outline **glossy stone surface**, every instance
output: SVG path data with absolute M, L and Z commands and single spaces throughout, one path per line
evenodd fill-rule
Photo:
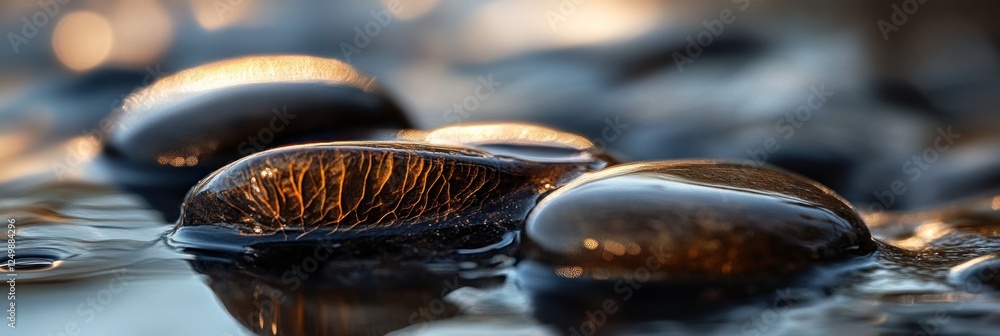
M 777 279 L 818 264 L 873 252 L 875 245 L 866 226 L 852 207 L 830 190 L 815 182 L 796 175 L 775 169 L 712 161 L 664 161 L 621 165 L 588 175 L 545 197 L 530 213 L 524 234 L 526 258 L 551 266 L 557 276 L 572 279 L 618 279 L 643 270 L 649 280 L 680 281 L 697 281 L 708 280 L 746 282 Z
M 538 125 L 525 123 L 479 123 L 440 127 L 420 135 L 420 139 L 434 144 L 467 146 L 476 148 L 498 156 L 503 156 L 538 162 L 549 162 L 556 163 L 597 161 L 607 165 L 618 161 L 597 149 L 591 141 L 581 136 Z
M 97 160 L 99 166 L 96 170 L 127 190 L 141 195 L 169 221 L 175 220 L 184 195 L 197 181 L 218 168 L 249 154 L 284 145 L 317 141 L 394 139 L 396 130 L 409 127 L 410 123 L 396 104 L 379 89 L 373 78 L 340 61 L 309 56 L 278 55 L 242 57 L 199 66 L 159 79 L 151 85 L 130 94 L 119 109 L 99 127 L 105 133 L 103 153 Z
M 201 181 L 186 198 L 174 237 L 174 241 L 199 241 L 210 244 L 212 240 L 233 239 L 236 247 L 268 242 L 309 242 L 371 238 L 383 241 L 399 238 L 402 245 L 412 240 L 435 250 L 449 251 L 456 248 L 478 248 L 501 241 L 505 233 L 520 227 L 527 213 L 541 194 L 566 183 L 589 169 L 590 164 L 543 164 L 498 157 L 477 150 L 410 142 L 341 142 L 283 147 L 249 156 L 223 168 Z M 450 237 L 441 230 L 452 232 Z
M 189 69 L 159 80 L 150 86 L 130 94 L 111 123 L 113 127 L 106 142 L 106 151 L 140 164 L 175 166 L 194 166 L 210 164 L 225 164 L 243 156 L 278 145 L 296 142 L 296 138 L 313 133 L 312 139 L 336 140 L 346 138 L 349 133 L 377 128 L 407 128 L 410 124 L 398 107 L 379 90 L 374 79 L 341 61 L 308 56 L 281 55 L 277 56 L 253 56 L 226 60 Z

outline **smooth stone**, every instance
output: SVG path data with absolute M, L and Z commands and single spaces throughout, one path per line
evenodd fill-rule
M 467 146 L 482 150 L 497 156 L 508 157 L 537 162 L 563 163 L 572 162 L 597 162 L 601 167 L 617 163 L 616 159 L 596 148 L 590 140 L 578 135 L 535 124 L 525 123 L 469 123 L 458 125 L 446 126 L 409 136 L 433 144 Z
M 953 285 L 964 291 L 972 293 L 995 291 L 1000 291 L 1000 255 L 996 254 L 991 254 L 975 258 L 952 268 L 949 272 L 948 279 Z
M 530 213 L 523 236 L 525 258 L 549 266 L 556 276 L 568 279 L 616 280 L 644 273 L 649 281 L 685 282 L 758 283 L 780 279 L 818 264 L 871 254 L 876 247 L 867 227 L 851 205 L 824 186 L 800 176 L 777 169 L 713 161 L 662 161 L 621 165 L 586 175 L 545 197 Z
M 160 79 L 150 86 L 132 93 L 118 111 L 106 144 L 106 151 L 145 165 L 193 166 L 220 162 L 224 164 L 251 153 L 292 141 L 296 137 L 312 133 L 335 140 L 347 133 L 380 128 L 408 128 L 410 124 L 399 107 L 379 89 L 373 78 L 338 60 L 296 55 L 242 57 L 203 65 Z
M 308 56 L 281 55 L 277 56 L 252 56 L 221 61 L 196 67 L 159 79 L 151 85 L 132 93 L 100 129 L 107 133 L 102 154 L 96 162 L 110 179 L 127 190 L 142 196 L 170 222 L 179 216 L 179 205 L 186 192 L 204 176 L 241 157 L 263 150 L 289 144 L 318 141 L 392 139 L 398 129 L 410 127 L 410 123 L 397 105 L 379 89 L 373 78 L 340 61 Z
M 545 164 L 494 156 L 480 150 L 403 141 L 397 142 L 340 142 L 283 147 L 251 155 L 216 171 L 194 187 L 184 201 L 180 219 L 171 240 L 182 246 L 240 252 L 246 246 L 266 244 L 349 244 L 363 239 L 366 243 L 350 245 L 355 255 L 384 255 L 411 254 L 429 257 L 413 251 L 439 251 L 445 253 L 486 248 L 512 239 L 504 237 L 522 226 L 528 212 L 542 194 L 563 185 L 590 169 L 591 163 Z

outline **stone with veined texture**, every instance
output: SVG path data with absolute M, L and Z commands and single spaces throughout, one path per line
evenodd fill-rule
M 186 198 L 173 240 L 181 245 L 204 246 L 228 240 L 229 248 L 239 250 L 246 246 L 265 243 L 284 244 L 348 243 L 356 238 L 375 237 L 386 243 L 378 246 L 355 246 L 359 254 L 385 254 L 408 253 L 408 247 L 419 246 L 448 253 L 457 249 L 479 248 L 502 241 L 505 235 L 520 227 L 524 218 L 539 196 L 594 168 L 594 162 L 542 163 L 495 156 L 479 150 L 409 141 L 371 141 L 367 142 L 337 142 L 284 147 L 255 154 L 230 164 L 201 181 Z

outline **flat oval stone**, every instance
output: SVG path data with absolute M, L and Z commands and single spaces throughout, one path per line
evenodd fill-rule
M 713 161 L 662 161 L 621 165 L 585 176 L 545 197 L 532 211 L 527 220 L 524 236 L 526 257 L 551 267 L 557 276 L 575 279 L 620 279 L 642 270 L 648 275 L 647 280 L 748 282 L 779 278 L 817 264 L 872 253 L 875 246 L 868 229 L 854 209 L 832 191 L 813 181 L 781 170 Z
M 411 125 L 397 105 L 379 90 L 373 78 L 340 61 L 308 56 L 278 55 L 274 56 L 252 56 L 227 60 L 200 66 L 165 77 L 127 97 L 122 105 L 101 129 L 105 133 L 103 154 L 96 159 L 94 171 L 127 190 L 142 196 L 169 221 L 177 220 L 180 203 L 187 191 L 204 176 L 227 164 L 252 153 L 284 145 L 317 141 L 394 139 L 397 130 Z
M 396 249 L 406 250 L 406 246 L 422 246 L 435 250 L 448 251 L 464 248 L 479 248 L 500 242 L 506 234 L 521 226 L 526 215 L 541 194 L 566 183 L 589 169 L 590 164 L 543 164 L 494 156 L 478 150 L 410 142 L 340 142 L 283 147 L 255 154 L 235 162 L 210 175 L 193 188 L 184 201 L 181 216 L 172 240 L 198 247 L 241 250 L 245 246 L 264 243 L 325 243 L 374 237 L 378 241 L 392 241 Z M 393 252 L 378 248 L 368 251 L 375 254 Z
M 106 152 L 140 164 L 181 167 L 214 165 L 213 169 L 254 152 L 280 145 L 297 142 L 306 134 L 312 139 L 339 140 L 351 137 L 352 133 L 378 128 L 406 128 L 411 125 L 398 106 L 379 90 L 373 78 L 338 60 L 296 55 L 252 56 L 221 61 L 192 68 L 161 79 L 150 86 L 132 93 L 114 117 L 106 141 Z

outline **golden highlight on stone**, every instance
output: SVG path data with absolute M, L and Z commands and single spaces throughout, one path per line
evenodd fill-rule
M 594 144 L 584 137 L 539 125 L 524 123 L 475 123 L 443 127 L 425 132 L 400 132 L 400 139 L 412 140 L 450 146 L 471 147 L 491 153 L 495 155 L 539 162 L 554 163 L 585 162 L 593 162 L 599 165 L 594 168 L 599 169 L 611 164 L 618 163 L 615 159 L 595 148 Z
M 348 64 L 334 59 L 297 55 L 267 55 L 242 57 L 203 65 L 160 78 L 150 85 L 129 95 L 107 125 L 106 152 L 125 158 L 135 164 L 149 166 L 196 167 L 213 170 L 248 154 L 283 145 L 320 141 L 371 139 L 381 133 L 410 127 L 410 123 L 395 103 L 379 90 L 373 77 L 364 74 Z
M 578 135 L 568 133 L 537 125 L 521 123 L 497 123 L 495 124 L 477 124 L 442 127 L 429 132 L 425 137 L 428 142 L 446 144 L 450 143 L 467 145 L 471 146 L 504 144 L 509 145 L 536 146 L 556 147 L 581 151 L 594 150 L 594 145 L 587 139 Z
M 283 147 L 252 155 L 224 167 L 195 186 L 185 200 L 178 227 L 213 226 L 233 228 L 243 235 L 271 236 L 272 240 L 293 240 L 316 233 L 318 237 L 335 234 L 349 234 L 372 231 L 387 234 L 415 234 L 433 229 L 472 226 L 504 228 L 492 232 L 504 232 L 519 225 L 546 185 L 562 185 L 587 170 L 587 164 L 543 164 L 498 157 L 478 150 L 409 142 L 371 142 L 340 142 Z
M 122 107 L 125 112 L 150 108 L 151 106 L 187 93 L 194 93 L 252 84 L 310 82 L 349 86 L 361 88 L 367 92 L 373 92 L 377 87 L 374 77 L 367 76 L 348 64 L 339 60 L 300 55 L 276 55 L 272 56 L 250 56 L 220 61 L 196 67 L 162 78 L 152 85 L 134 93 L 127 98 Z

